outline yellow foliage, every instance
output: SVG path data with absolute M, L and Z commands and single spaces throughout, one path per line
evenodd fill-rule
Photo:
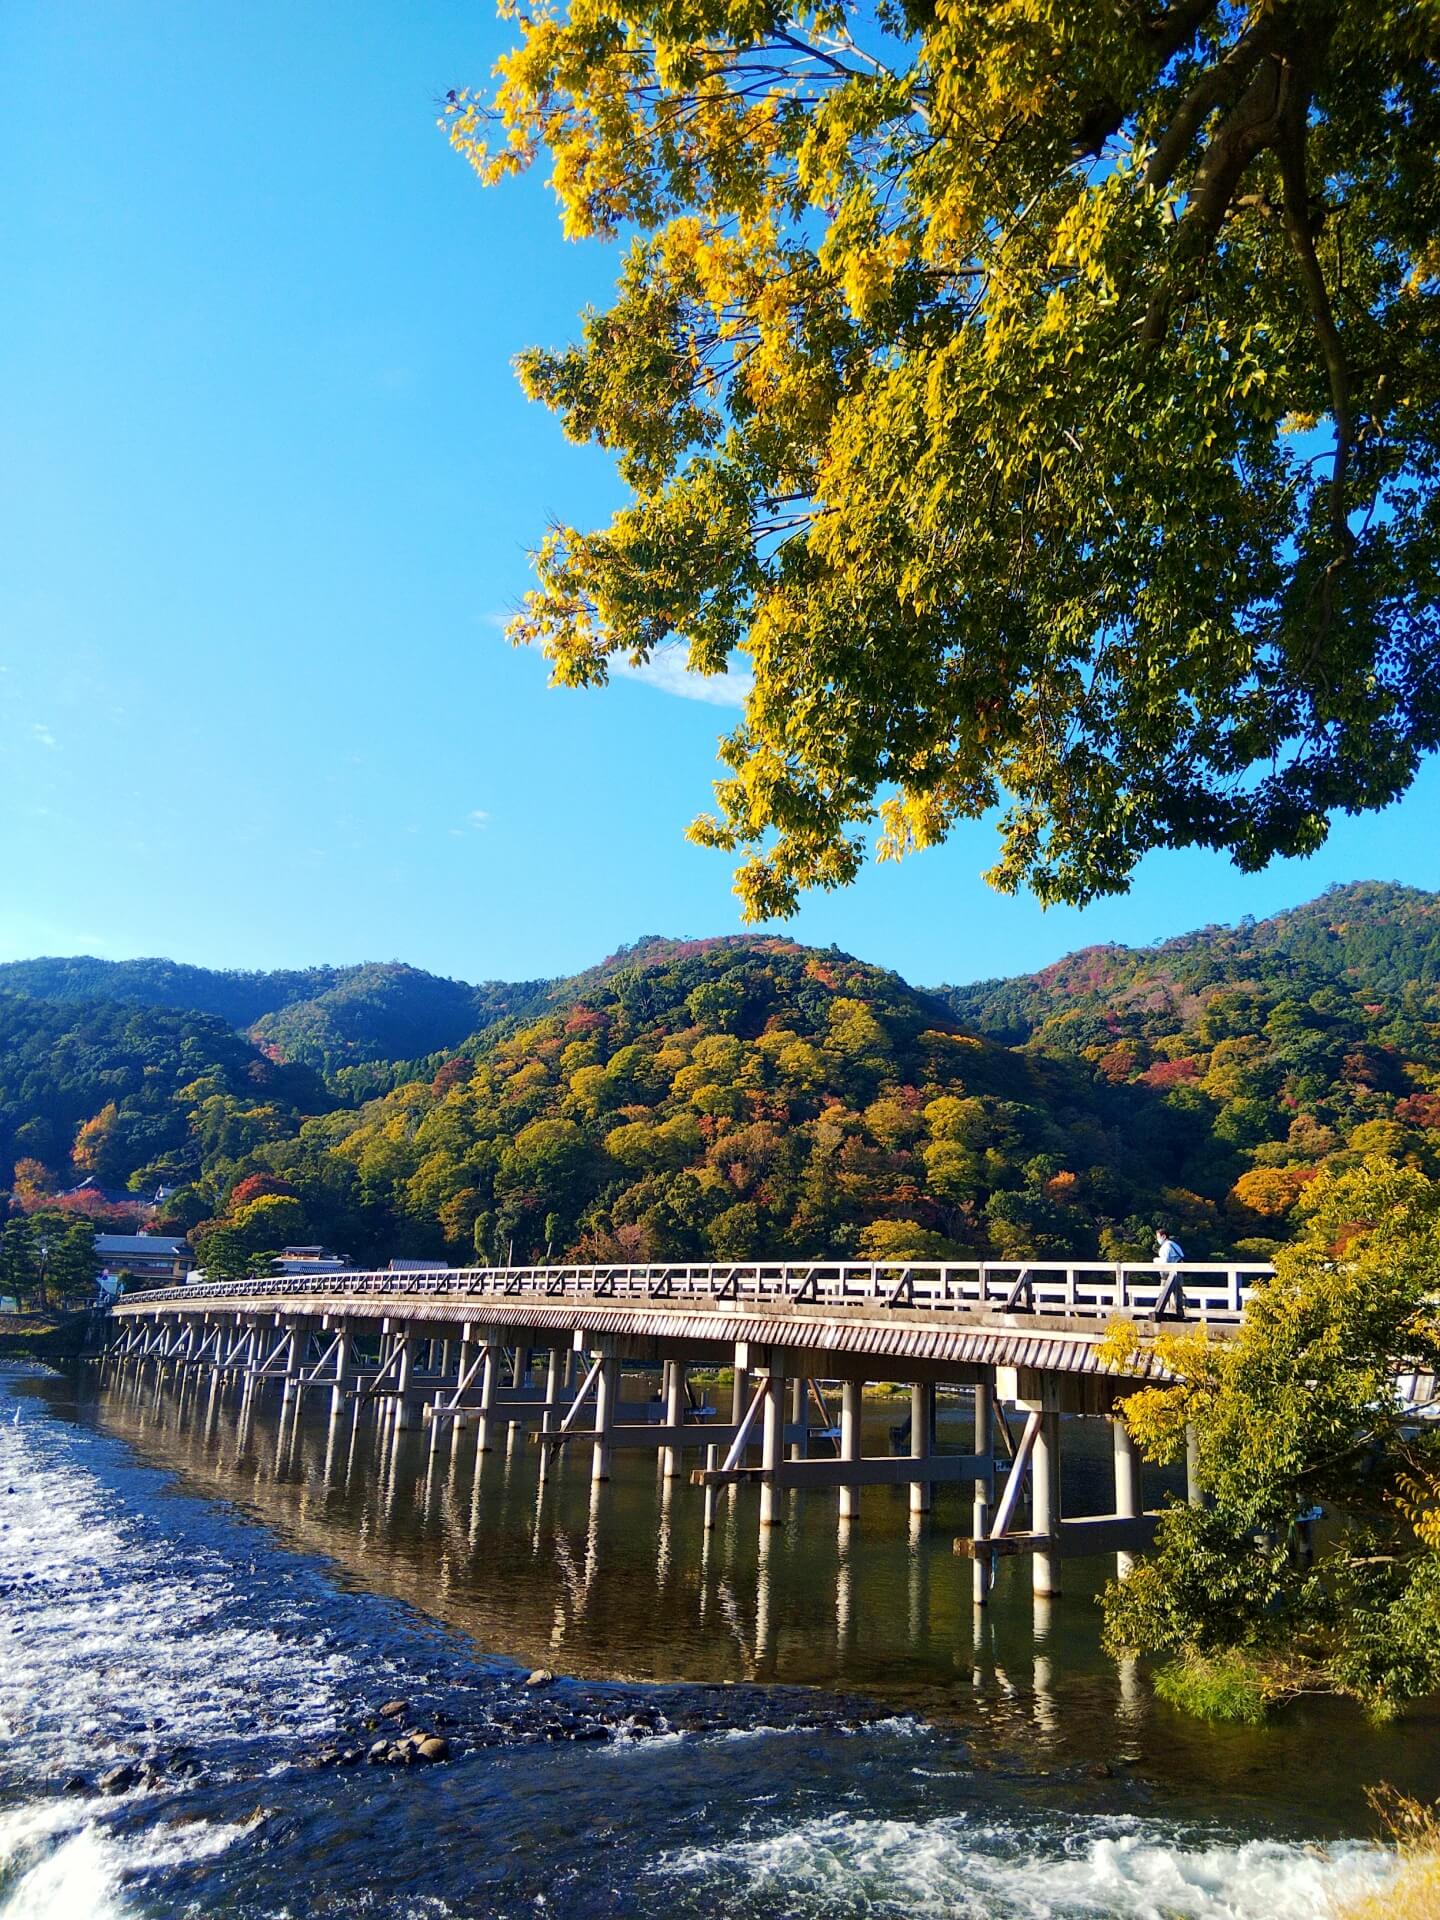
M 1332 1920 L 1440 1920 L 1440 1810 L 1389 1788 L 1372 1789 L 1368 1797 L 1394 1841 L 1397 1860 L 1396 1870 L 1380 1889 L 1352 1899 L 1337 1901 L 1332 1908 Z
M 561 685 L 604 684 L 612 657 L 641 661 L 672 637 L 709 673 L 744 652 L 754 672 L 743 725 L 725 742 L 717 812 L 694 822 L 693 838 L 741 856 L 736 886 L 749 918 L 793 911 L 799 890 L 853 879 L 878 821 L 878 855 L 893 859 L 1005 804 L 994 884 L 1072 901 L 1121 888 L 1144 850 L 1183 832 L 1255 863 L 1318 845 L 1329 809 L 1385 802 L 1422 725 L 1423 674 L 1393 635 L 1412 621 L 1315 622 L 1296 572 L 1343 563 L 1360 599 L 1431 578 L 1432 366 L 1411 338 L 1439 248 L 1423 187 L 1424 140 L 1394 165 L 1404 129 L 1430 125 L 1432 7 L 1188 8 L 975 0 L 913 10 L 822 4 L 784 17 L 745 0 L 637 12 L 607 0 L 504 3 L 515 32 L 490 97 L 452 93 L 441 121 L 454 148 L 486 183 L 546 162 L 566 236 L 632 237 L 611 310 L 586 315 L 575 347 L 521 356 L 524 389 L 560 414 L 570 437 L 612 449 L 632 498 L 599 533 L 554 528 L 537 555 L 538 585 L 510 632 L 543 648 Z M 1294 124 L 1320 149 L 1295 163 L 1325 185 L 1325 220 L 1309 240 L 1281 213 L 1279 144 Z M 1242 154 L 1226 111 L 1261 59 L 1280 62 L 1300 108 L 1249 126 Z M 1383 343 L 1384 382 L 1358 368 L 1345 401 L 1322 288 L 1344 286 L 1334 326 Z M 1337 432 L 1349 406 L 1363 440 L 1392 447 L 1398 465 L 1316 457 L 1297 431 Z M 1284 805 L 1245 780 L 1284 734 L 1334 741 L 1289 769 Z M 1368 537 L 1381 486 L 1418 504 Z M 1255 634 L 1266 621 L 1273 670 L 1256 689 Z M 1397 738 L 1370 752 L 1372 707 Z

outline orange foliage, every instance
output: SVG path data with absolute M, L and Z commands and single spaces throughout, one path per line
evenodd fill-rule
M 29 1211 L 49 1203 L 54 1193 L 56 1183 L 53 1174 L 37 1159 L 28 1156 L 18 1159 L 15 1164 L 12 1189 L 14 1202 L 24 1210 Z
M 260 1172 L 245 1177 L 235 1185 L 229 1196 L 228 1209 L 232 1216 L 256 1199 L 272 1196 L 298 1197 L 298 1191 L 294 1185 L 281 1177 L 267 1173 Z
M 1305 1185 L 1316 1176 L 1318 1169 L 1313 1167 L 1290 1167 L 1284 1168 L 1254 1167 L 1240 1176 L 1227 1197 L 1227 1207 L 1232 1213 L 1247 1214 L 1266 1221 L 1278 1221 L 1288 1216 Z
M 1200 1063 L 1195 1057 L 1186 1057 L 1179 1060 L 1157 1061 L 1138 1077 L 1140 1083 L 1158 1090 L 1168 1089 L 1181 1084 L 1196 1082 L 1200 1076 Z

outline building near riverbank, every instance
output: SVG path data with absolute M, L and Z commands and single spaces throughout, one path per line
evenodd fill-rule
M 142 1233 L 132 1234 L 96 1234 L 95 1254 L 101 1265 L 101 1286 L 106 1293 L 116 1291 L 105 1282 L 116 1281 L 123 1274 L 144 1285 L 170 1285 L 183 1283 L 194 1264 L 193 1251 L 183 1237 Z

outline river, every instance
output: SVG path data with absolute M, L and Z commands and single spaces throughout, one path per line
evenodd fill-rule
M 1364 1785 L 1382 1779 L 1431 1797 L 1440 1792 L 1440 1706 L 1378 1730 L 1341 1702 L 1303 1701 L 1266 1729 L 1208 1729 L 1165 1710 L 1137 1671 L 1118 1671 L 1098 1649 L 1099 1563 L 1068 1562 L 1065 1596 L 1035 1604 L 1022 1565 L 1005 1564 L 991 1607 L 977 1617 L 950 1539 L 962 1526 L 959 1492 L 941 1488 L 929 1519 L 912 1524 L 903 1489 L 867 1489 L 863 1517 L 842 1536 L 831 1497 L 796 1495 L 761 1549 L 751 1489 L 725 1493 L 707 1536 L 698 1491 L 659 1479 L 651 1456 L 619 1453 L 613 1481 L 593 1491 L 582 1452 L 543 1475 L 522 1434 L 490 1455 L 431 1453 L 422 1432 L 387 1450 L 369 1426 L 332 1435 L 323 1416 L 294 1428 L 134 1376 L 98 1391 L 93 1368 L 70 1378 L 18 1369 L 0 1375 L 0 1920 L 108 1920 L 120 1916 L 370 1917 L 531 1916 L 747 1920 L 911 1920 L 1315 1920 L 1339 1896 L 1383 1880 L 1386 1859 L 1368 1844 Z M 1067 1500 L 1098 1507 L 1106 1434 L 1067 1427 Z M 448 1762 L 402 1769 L 353 1759 L 402 1726 L 444 1736 Z M 866 1401 L 866 1451 L 883 1451 L 897 1403 Z M 961 1447 L 959 1409 L 941 1412 L 940 1443 Z M 135 1775 L 127 1791 L 102 1793 L 99 1779 L 118 1766 Z M 557 1678 L 527 1687 L 536 1665 Z

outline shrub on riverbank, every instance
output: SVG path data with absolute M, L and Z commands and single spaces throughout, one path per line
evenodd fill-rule
M 69 1360 L 81 1350 L 89 1322 L 86 1314 L 23 1314 L 19 1315 L 0 1315 L 0 1362 L 27 1359 L 47 1361 Z
M 0 1314 L 0 1360 L 34 1357 L 37 1346 L 53 1335 L 58 1322 L 55 1316 L 38 1314 Z
M 1172 1380 L 1127 1399 L 1124 1418 L 1148 1458 L 1176 1461 L 1194 1433 L 1204 1504 L 1171 1506 L 1160 1522 L 1154 1553 L 1104 1594 L 1106 1644 L 1115 1652 L 1171 1655 L 1167 1698 L 1209 1717 L 1244 1718 L 1295 1693 L 1320 1689 L 1351 1695 L 1380 1720 L 1440 1686 L 1440 1427 L 1418 1428 L 1396 1391 L 1398 1373 L 1440 1369 L 1440 1186 L 1419 1172 L 1379 1161 L 1313 1182 L 1305 1238 L 1277 1257 L 1275 1279 L 1258 1290 L 1236 1336 L 1212 1343 L 1201 1330 L 1163 1338 L 1156 1346 Z M 1325 1527 L 1312 1559 L 1302 1514 L 1323 1509 Z M 1118 1360 L 1134 1345 L 1133 1330 L 1115 1329 L 1108 1350 Z
M 1208 1721 L 1232 1724 L 1259 1724 L 1264 1721 L 1275 1693 L 1275 1682 L 1259 1664 L 1237 1651 L 1209 1658 L 1193 1654 L 1162 1666 L 1152 1680 L 1157 1696 L 1171 1706 Z

